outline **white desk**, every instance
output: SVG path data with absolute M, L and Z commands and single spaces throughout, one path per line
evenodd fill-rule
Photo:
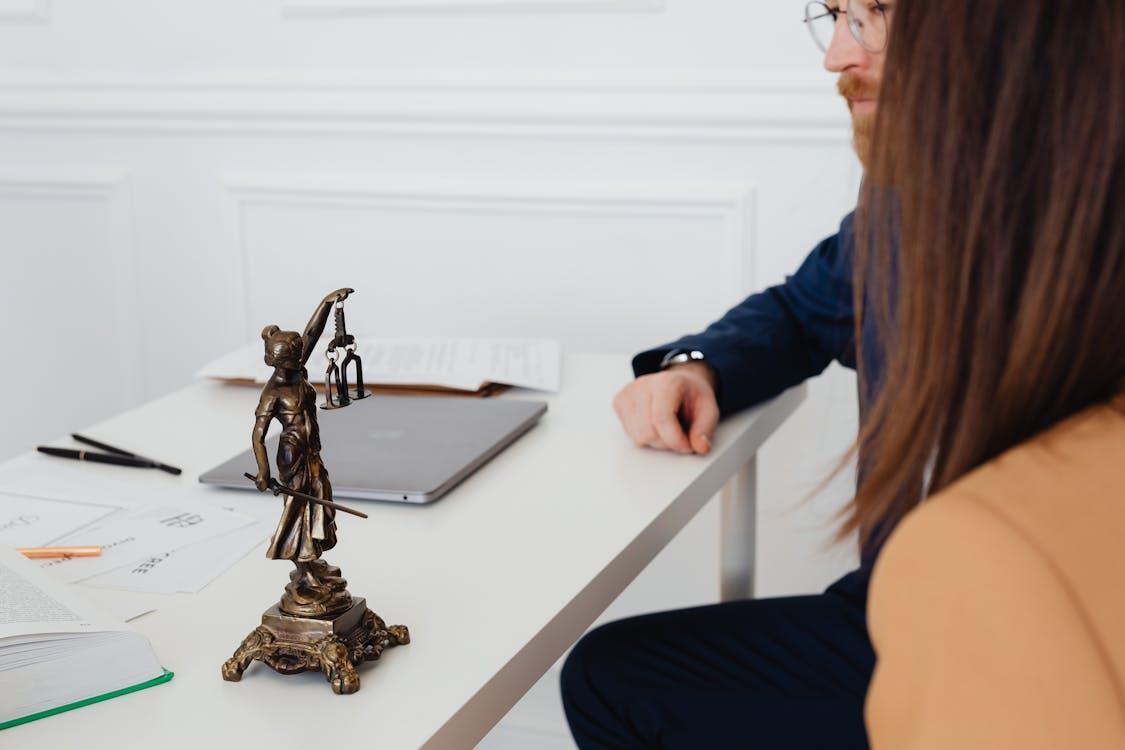
M 353 696 L 336 696 L 320 673 L 283 677 L 255 662 L 238 684 L 221 681 L 220 666 L 280 594 L 290 567 L 255 552 L 200 594 L 162 597 L 159 610 L 135 622 L 176 678 L 166 685 L 0 733 L 0 747 L 50 750 L 93 745 L 117 750 L 346 747 L 352 744 L 382 750 L 473 747 L 692 517 L 731 479 L 734 491 L 725 496 L 724 597 L 748 593 L 752 576 L 754 453 L 804 399 L 803 387 L 722 423 L 709 457 L 686 457 L 636 449 L 623 434 L 611 409 L 612 394 L 631 377 L 623 357 L 571 354 L 564 362 L 563 392 L 552 398 L 543 422 L 438 503 L 426 507 L 357 503 L 371 514 L 368 521 L 339 515 L 339 545 L 327 557 L 342 568 L 351 590 L 391 624 L 408 624 L 414 641 L 361 668 L 362 690 Z M 183 465 L 184 477 L 75 464 L 66 468 L 126 479 L 170 504 L 214 490 L 196 485 L 197 475 L 246 447 L 258 390 L 200 383 L 89 429 L 89 434 Z M 280 504 L 272 497 L 235 492 L 240 502 Z M 11 480 L 11 466 L 0 465 L 0 476 Z M 519 393 L 504 397 L 535 398 L 536 394 Z

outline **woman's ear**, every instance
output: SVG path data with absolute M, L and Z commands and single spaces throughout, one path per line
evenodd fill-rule
M 269 325 L 262 329 L 261 336 L 263 340 L 267 341 L 275 334 L 281 329 L 276 325 Z

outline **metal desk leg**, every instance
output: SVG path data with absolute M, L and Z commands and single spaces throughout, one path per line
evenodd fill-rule
M 757 482 L 757 461 L 755 455 L 731 479 L 721 492 L 721 524 L 720 531 L 721 581 L 720 595 L 722 601 L 727 602 L 754 597 L 754 579 L 756 542 Z

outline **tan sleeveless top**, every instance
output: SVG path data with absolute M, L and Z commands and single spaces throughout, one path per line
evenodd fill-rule
M 1120 750 L 1125 747 L 1125 397 L 1075 416 L 973 472 L 914 511 L 891 536 L 874 570 L 869 601 L 869 625 L 878 660 L 865 711 L 872 750 Z

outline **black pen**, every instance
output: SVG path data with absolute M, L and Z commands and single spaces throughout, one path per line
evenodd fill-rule
M 72 437 L 75 441 L 83 443 L 117 455 L 143 460 L 151 463 L 153 467 L 174 475 L 178 475 L 182 474 L 182 469 L 168 465 L 154 459 L 139 455 L 78 434 L 72 434 Z
M 53 456 L 75 460 L 142 468 L 159 468 L 159 464 L 153 461 L 136 457 L 89 451 L 40 446 L 36 449 L 42 453 Z

